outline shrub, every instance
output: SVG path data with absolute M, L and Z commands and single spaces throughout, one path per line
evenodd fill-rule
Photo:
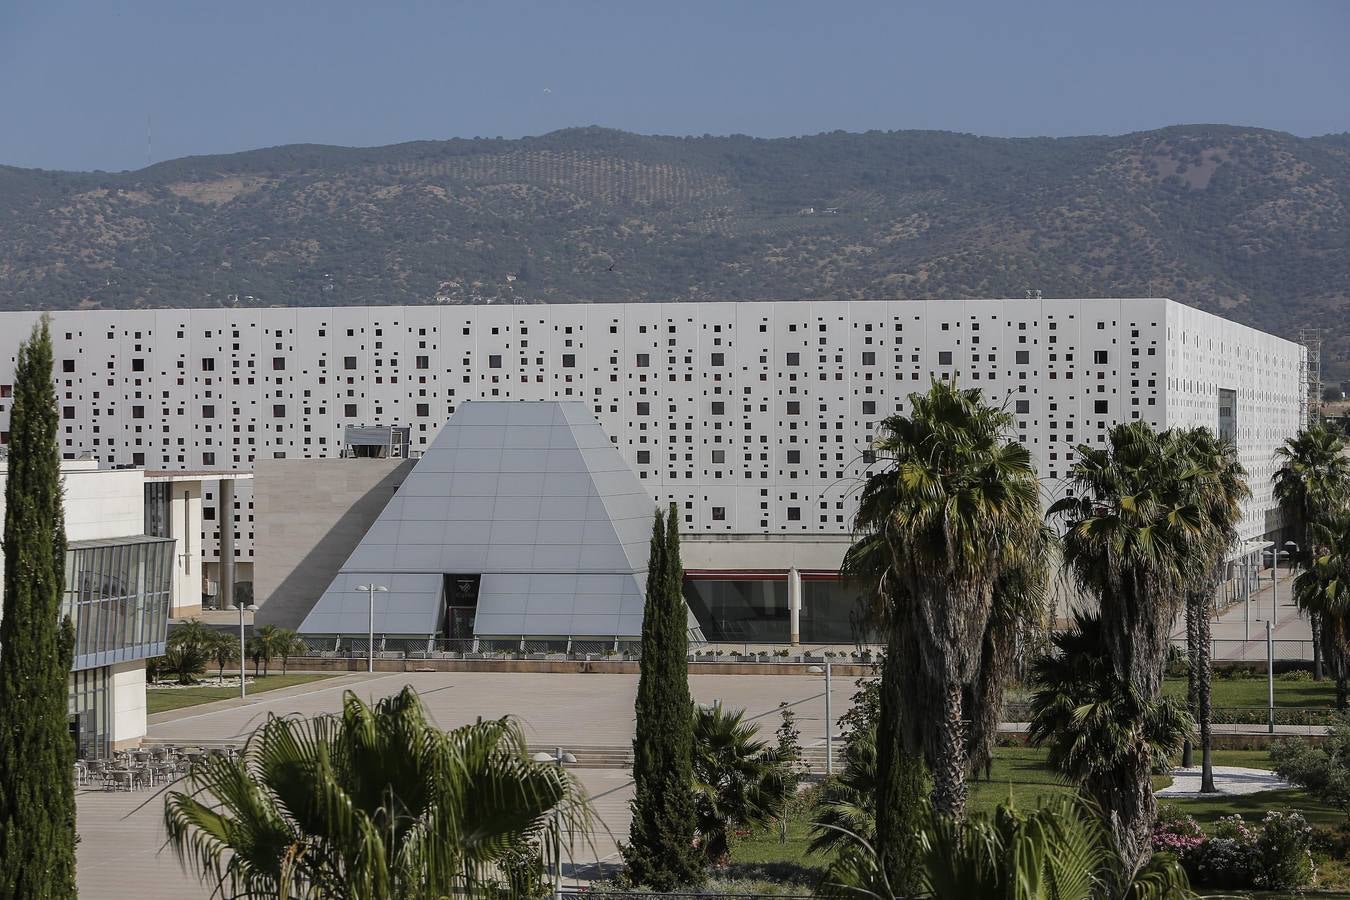
M 1314 850 L 1335 860 L 1343 860 L 1350 856 L 1350 823 L 1342 823 L 1333 827 L 1313 827 L 1311 837 L 1311 845 Z
M 1277 675 L 1276 679 L 1281 681 L 1300 682 L 1313 681 L 1312 672 L 1306 669 L 1294 669 Z
M 1265 815 L 1255 849 L 1256 874 L 1255 886 L 1268 889 L 1295 889 L 1314 883 L 1316 868 L 1311 855 L 1312 829 L 1300 814 L 1293 812 L 1286 813 L 1272 810 Z
M 1326 741 L 1320 745 L 1315 746 L 1298 739 L 1291 739 L 1279 742 L 1269 751 L 1274 769 L 1283 778 L 1305 789 L 1315 798 L 1350 814 L 1350 724 L 1344 717 L 1337 717 L 1330 728 Z
M 1169 645 L 1166 660 L 1166 676 L 1172 678 L 1184 678 L 1188 676 L 1189 670 L 1189 660 L 1186 651 L 1182 648 L 1175 645 Z
M 1190 868 L 1186 863 L 1190 855 L 1206 841 L 1205 835 L 1194 819 L 1178 810 L 1175 806 L 1164 804 L 1159 809 L 1152 836 L 1152 845 L 1155 852 L 1167 852 L 1176 856 L 1190 873 Z
M 1160 810 L 1151 841 L 1155 852 L 1170 853 L 1177 857 L 1194 885 L 1210 888 L 1229 889 L 1265 888 L 1286 890 L 1302 888 L 1314 882 L 1316 871 L 1311 855 L 1314 832 L 1298 813 L 1269 812 L 1260 826 L 1249 825 L 1239 814 L 1225 817 L 1217 821 L 1212 836 L 1206 836 L 1194 819 L 1165 804 Z
M 1235 838 L 1216 838 L 1205 839 L 1199 845 L 1181 856 L 1182 863 L 1193 883 L 1207 887 L 1239 889 L 1254 886 L 1254 845 L 1246 845 Z
M 1164 803 L 1159 805 L 1155 826 L 1155 833 L 1164 832 L 1189 837 L 1203 837 L 1204 833 L 1194 818 L 1183 811 L 1176 805 L 1168 803 Z

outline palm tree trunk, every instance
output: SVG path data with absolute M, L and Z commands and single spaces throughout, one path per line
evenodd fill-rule
M 1197 623 L 1197 675 L 1198 713 L 1202 759 L 1202 781 L 1200 789 L 1202 793 L 1215 793 L 1211 748 L 1212 736 L 1211 678 L 1212 674 L 1211 655 L 1211 626 L 1208 607 L 1200 611 Z
M 1197 598 L 1193 592 L 1188 592 L 1185 608 L 1188 665 L 1187 669 L 1188 681 L 1187 698 L 1188 708 L 1194 716 L 1197 712 L 1199 699 L 1199 681 L 1200 655 L 1199 620 L 1205 616 L 1205 610 L 1196 602 Z M 1181 765 L 1185 767 L 1193 766 L 1193 741 L 1189 731 L 1183 745 Z
M 1317 612 L 1311 612 L 1309 617 L 1312 636 L 1313 666 L 1313 677 L 1316 682 L 1324 678 L 1323 665 L 1323 650 L 1321 628 L 1321 614 Z
M 961 684 L 953 681 L 946 686 L 942 700 L 943 713 L 941 722 L 937 723 L 939 730 L 938 759 L 934 763 L 932 801 L 935 811 L 959 820 L 964 818 L 966 797 L 967 748 L 962 724 L 963 690 Z
M 1127 873 L 1133 874 L 1146 862 L 1151 853 L 1150 838 L 1157 811 L 1157 804 L 1151 784 L 1151 759 L 1147 748 L 1136 744 L 1125 763 L 1115 770 L 1089 780 L 1085 785 L 1086 792 L 1095 800 L 1106 815 L 1115 846 Z
M 1336 617 L 1322 616 L 1322 646 L 1329 662 L 1336 685 L 1336 707 L 1338 711 L 1345 712 L 1347 708 L 1347 673 L 1347 657 L 1342 628 Z

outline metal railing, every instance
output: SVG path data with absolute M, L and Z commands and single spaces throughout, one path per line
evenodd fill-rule
M 441 638 L 375 635 L 376 659 L 467 659 L 501 658 L 609 659 L 637 660 L 640 656 L 639 640 L 619 638 L 552 639 L 516 638 L 449 639 Z M 688 657 L 691 663 L 739 662 L 782 663 L 786 662 L 867 664 L 879 662 L 882 645 L 798 645 L 764 642 L 690 642 Z M 345 635 L 299 635 L 310 656 L 344 658 L 365 657 L 368 652 L 368 637 L 364 634 Z M 1212 639 L 1211 658 L 1214 663 L 1245 662 L 1264 664 L 1268 655 L 1265 639 Z M 1309 639 L 1278 639 L 1273 641 L 1276 664 L 1313 662 L 1313 642 Z M 1187 648 L 1185 638 L 1172 638 L 1171 645 L 1180 650 Z
M 444 659 L 636 660 L 640 658 L 641 642 L 630 639 L 558 639 L 506 638 L 454 639 L 431 637 L 386 636 L 377 634 L 374 639 L 374 654 L 377 659 L 433 660 Z M 880 648 L 859 648 L 840 646 L 799 646 L 741 642 L 737 643 L 691 643 L 687 659 L 692 663 L 744 662 L 753 663 L 821 663 L 827 661 L 838 663 L 868 664 L 878 661 Z M 300 655 L 319 658 L 364 658 L 370 651 L 370 640 L 366 634 L 351 635 L 298 636 L 307 651 Z

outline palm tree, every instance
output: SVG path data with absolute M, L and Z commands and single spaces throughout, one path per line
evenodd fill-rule
M 1294 581 L 1295 601 L 1301 609 L 1315 615 L 1321 630 L 1323 651 L 1329 658 L 1336 681 L 1336 702 L 1338 710 L 1345 711 L 1347 707 L 1347 684 L 1350 679 L 1350 509 L 1343 508 L 1323 513 L 1320 518 L 1309 523 L 1306 540 L 1313 551 L 1308 564 Z
M 238 640 L 231 634 L 222 632 L 214 632 L 209 649 L 212 660 L 218 665 L 218 679 L 223 681 L 223 670 L 225 666 L 238 659 L 240 648 Z
M 1313 523 L 1321 520 L 1333 509 L 1344 506 L 1350 496 L 1350 458 L 1347 458 L 1345 441 L 1339 433 L 1320 423 L 1303 429 L 1274 452 L 1278 468 L 1273 477 L 1273 492 L 1296 536 L 1295 560 L 1300 567 L 1306 569 L 1314 556 L 1310 528 Z M 1310 611 L 1310 623 L 1312 627 L 1315 678 L 1322 678 L 1322 631 L 1319 612 Z
M 167 636 L 165 657 L 166 667 L 177 674 L 178 684 L 193 684 L 195 675 L 204 670 L 211 657 L 210 650 L 216 638 L 217 632 L 205 626 L 198 620 L 192 619 L 175 626 Z
M 249 643 L 249 654 L 255 665 L 255 677 L 258 664 L 261 663 L 264 677 L 268 674 L 271 660 L 281 654 L 286 644 L 295 633 L 272 624 L 256 627 Z
M 1080 591 L 1098 602 L 1098 652 L 1103 654 L 1126 698 L 1125 712 L 1134 720 L 1126 733 L 1133 738 L 1100 790 L 1109 792 L 1114 802 L 1103 803 L 1121 855 L 1131 869 L 1149 854 L 1149 834 L 1157 809 L 1150 781 L 1152 759 L 1146 743 L 1138 740 L 1145 730 L 1144 716 L 1160 696 L 1169 636 L 1187 586 L 1189 568 L 1205 557 L 1200 550 L 1210 526 L 1192 485 L 1197 476 L 1189 464 L 1182 439 L 1175 431 L 1158 432 L 1145 422 L 1135 421 L 1111 428 L 1104 447 L 1080 446 L 1070 479 L 1073 494 L 1053 503 L 1047 515 L 1064 526 L 1063 553 L 1067 572 Z
M 183 864 L 197 871 L 220 896 L 392 900 L 484 895 L 515 864 L 521 847 L 535 841 L 551 859 L 563 851 L 562 834 L 588 833 L 589 811 L 573 778 L 556 765 L 530 761 L 521 728 L 509 719 L 483 721 L 444 733 L 430 723 L 414 690 L 408 688 L 369 707 L 348 691 L 340 714 L 308 719 L 271 717 L 251 736 L 237 760 L 214 756 L 192 767 L 185 790 L 169 793 L 164 814 L 170 842 Z
M 758 738 L 758 727 L 744 720 L 744 710 L 728 711 L 719 703 L 697 707 L 694 712 L 694 740 L 693 765 L 695 802 L 698 830 L 706 860 L 713 864 L 721 863 L 729 856 L 731 829 L 766 825 L 781 812 L 787 798 L 785 765 L 777 750 Z
M 876 727 L 853 737 L 845 747 L 841 774 L 823 783 L 817 797 L 808 852 L 833 856 L 859 838 L 875 846 L 875 836 L 878 780 L 876 769 L 877 760 Z M 895 874 L 888 874 L 890 881 L 895 884 Z
M 883 549 L 888 558 L 879 588 L 889 611 L 888 659 L 896 660 L 904 749 L 924 756 L 933 777 L 932 801 L 936 809 L 959 818 L 964 813 L 969 755 L 963 719 L 981 719 L 983 712 L 965 705 L 967 687 L 981 683 L 985 641 L 995 606 L 998 580 L 1029 560 L 1040 530 L 1037 482 L 1028 450 L 1010 438 L 1012 415 L 984 403 L 979 390 L 960 390 L 952 383 L 935 381 L 927 393 L 910 395 L 911 416 L 892 416 L 882 423 L 875 447 L 883 467 L 864 484 L 854 528 L 860 536 L 845 565 L 853 571 L 877 573 L 876 558 Z M 879 752 L 878 769 L 884 775 L 892 751 Z
M 1138 758 L 1145 760 L 1147 772 L 1167 769 L 1171 755 L 1178 750 L 1193 725 L 1182 704 L 1173 698 L 1146 699 L 1116 672 L 1103 651 L 1103 623 L 1098 615 L 1079 612 L 1071 629 L 1053 635 L 1049 652 L 1040 655 L 1031 663 L 1031 678 L 1036 687 L 1032 697 L 1029 739 L 1034 746 L 1048 746 L 1048 763 L 1095 801 L 1106 812 L 1129 802 L 1136 787 L 1118 776 L 1122 770 L 1128 771 Z
M 303 656 L 309 652 L 309 646 L 295 631 L 285 628 L 278 628 L 275 635 L 276 655 L 280 657 L 283 665 L 283 675 L 287 674 L 289 658 L 293 656 Z
M 1174 859 L 1158 858 L 1137 873 L 1124 865 L 1117 853 L 1099 810 L 1082 798 L 1062 798 L 1032 812 L 1023 813 L 1010 802 L 964 822 L 935 814 L 919 836 L 922 847 L 921 887 L 915 896 L 926 898 L 1003 898 L 1015 900 L 1164 900 L 1192 897 L 1184 872 Z M 843 853 L 828 872 L 826 890 L 835 896 L 884 898 L 890 900 L 896 896 L 865 842 L 857 842 L 854 848 Z
M 1217 438 L 1208 428 L 1195 428 L 1181 434 L 1181 442 L 1190 465 L 1185 481 L 1193 492 L 1193 501 L 1203 514 L 1202 538 L 1193 545 L 1200 557 L 1187 568 L 1186 615 L 1188 646 L 1188 699 L 1199 723 L 1202 754 L 1202 792 L 1214 793 L 1211 742 L 1211 607 L 1223 578 L 1228 553 L 1237 542 L 1243 502 L 1250 496 L 1245 470 L 1238 460 L 1236 447 L 1231 440 Z M 1182 764 L 1189 765 L 1190 742 L 1188 737 Z
M 1036 646 L 1049 630 L 1048 586 L 1050 577 L 1048 553 L 1054 539 L 1048 528 L 1042 527 L 1028 537 L 1027 552 L 996 580 L 990 618 L 981 643 L 981 660 L 978 679 L 971 687 L 974 703 L 971 715 L 969 746 L 972 771 L 990 770 L 999 727 L 1004 709 L 1004 696 L 1007 685 L 1014 677 L 1018 660 L 1027 658 L 1027 647 Z

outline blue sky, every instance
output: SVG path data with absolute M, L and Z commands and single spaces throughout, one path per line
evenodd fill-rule
M 301 142 L 370 146 L 419 139 L 537 134 L 564 127 L 593 124 L 647 133 L 783 136 L 834 130 L 937 129 L 1006 136 L 1118 133 L 1180 123 L 1241 123 L 1307 135 L 1350 130 L 1350 0 L 1168 0 L 1023 0 L 949 0 L 927 3 L 833 0 L 626 2 L 480 0 L 476 2 L 181 0 L 0 0 L 0 163 L 47 168 L 115 170 L 145 166 L 147 117 L 153 132 L 153 160 Z

